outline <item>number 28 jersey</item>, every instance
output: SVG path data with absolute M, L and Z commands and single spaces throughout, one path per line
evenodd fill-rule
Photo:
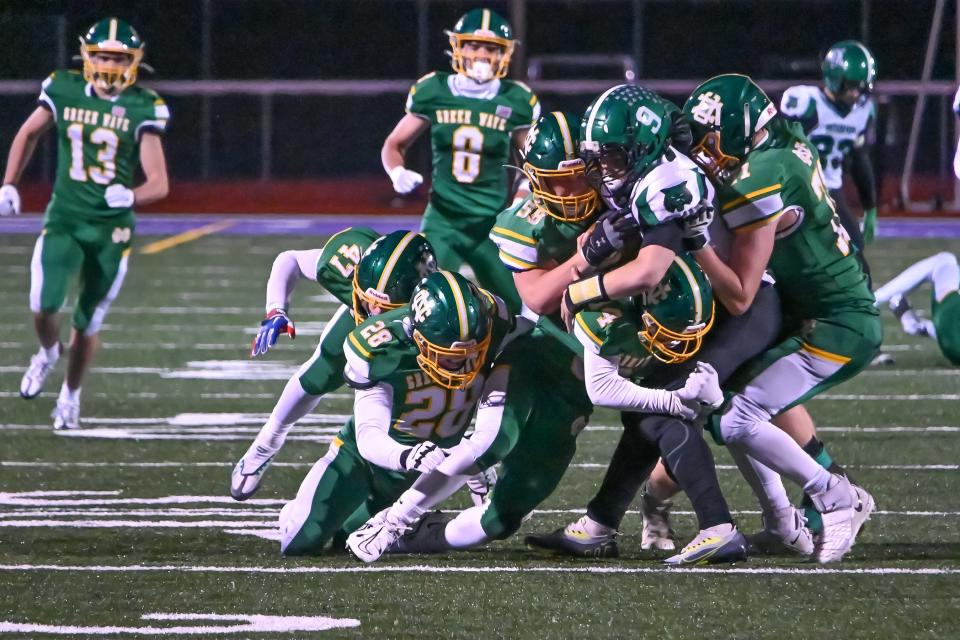
M 510 161 L 511 135 L 516 129 L 529 127 L 540 114 L 539 100 L 525 84 L 507 79 L 498 79 L 482 85 L 487 91 L 482 94 L 466 93 L 459 88 L 466 78 L 450 72 L 433 72 L 421 78 L 410 90 L 406 104 L 406 112 L 429 120 L 432 152 L 432 172 L 431 203 L 443 211 L 460 216 L 483 217 L 496 215 L 501 210 L 507 195 L 507 179 L 505 165 Z
M 58 151 L 57 170 L 53 195 L 46 212 L 47 219 L 63 216 L 90 219 L 108 218 L 129 213 L 130 209 L 110 208 L 104 198 L 105 188 L 116 183 L 132 188 L 139 157 L 139 144 L 143 133 L 147 131 L 162 134 L 166 129 L 170 114 L 166 103 L 152 90 L 136 85 L 129 87 L 112 100 L 99 98 L 79 72 L 59 70 L 51 74 L 44 82 L 38 99 L 40 104 L 51 111 L 56 123 Z

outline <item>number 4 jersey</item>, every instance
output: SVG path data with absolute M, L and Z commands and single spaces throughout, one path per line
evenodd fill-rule
M 136 166 L 139 161 L 139 144 L 143 133 L 147 131 L 162 134 L 166 129 L 170 114 L 165 102 L 152 90 L 133 84 L 112 100 L 99 98 L 79 72 L 59 70 L 53 73 L 43 82 L 38 102 L 51 111 L 56 122 L 58 145 L 57 172 L 53 195 L 46 212 L 47 220 L 59 216 L 89 219 L 102 219 L 129 213 L 130 209 L 112 208 L 105 202 L 104 193 L 108 185 L 117 184 L 132 188 Z
M 446 72 L 433 72 L 421 78 L 410 90 L 405 111 L 429 121 L 431 130 L 432 168 L 431 204 L 446 212 L 459 216 L 493 216 L 501 210 L 507 195 L 506 165 L 509 161 L 511 148 L 511 134 L 517 129 L 528 127 L 539 116 L 540 106 L 537 98 L 525 84 L 506 79 L 496 80 L 479 86 L 463 76 Z M 484 93 L 475 93 L 477 87 L 483 87 Z

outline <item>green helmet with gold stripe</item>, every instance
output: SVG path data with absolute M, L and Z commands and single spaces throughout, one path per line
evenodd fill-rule
M 467 76 L 481 83 L 507 76 L 511 57 L 518 41 L 514 39 L 512 29 L 507 21 L 497 13 L 489 9 L 479 8 L 469 11 L 460 18 L 452 30 L 447 31 L 451 49 L 447 52 L 451 57 L 451 65 L 456 72 Z M 470 43 L 494 46 L 496 53 L 491 55 L 480 51 L 473 51 L 464 46 Z
M 99 21 L 90 27 L 84 35 L 80 37 L 80 50 L 83 63 L 83 73 L 84 79 L 106 93 L 113 95 L 119 93 L 136 82 L 138 70 L 144 54 L 145 44 L 136 31 L 130 24 L 118 18 L 110 17 Z
M 446 271 L 437 271 L 426 276 L 414 290 L 410 305 L 410 318 L 414 340 L 419 350 L 417 361 L 422 370 L 439 385 L 451 389 L 464 389 L 471 384 L 485 364 L 490 344 L 496 303 L 491 295 L 457 273 Z
M 377 239 L 367 248 L 354 272 L 353 283 L 353 304 L 355 321 L 359 324 L 370 315 L 397 308 L 409 302 L 414 289 L 423 278 L 437 269 L 435 252 L 427 239 L 421 234 L 412 231 L 398 230 Z
M 522 150 L 524 160 L 523 171 L 530 181 L 533 201 L 543 210 L 552 217 L 569 222 L 581 222 L 596 213 L 599 197 L 586 179 L 584 162 L 578 155 L 580 136 L 579 128 L 580 116 L 573 112 L 554 111 L 541 116 L 529 129 Z
M 642 328 L 639 334 L 642 344 L 655 357 L 665 363 L 678 363 L 689 359 L 700 349 L 703 338 L 712 327 L 714 318 L 714 303 L 711 284 L 696 262 L 687 253 L 675 257 L 665 276 L 657 286 L 637 297 Z

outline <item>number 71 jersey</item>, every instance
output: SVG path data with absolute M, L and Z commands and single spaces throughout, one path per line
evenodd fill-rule
M 79 72 L 57 70 L 43 82 L 38 104 L 51 111 L 56 123 L 58 147 L 57 171 L 53 195 L 47 209 L 47 218 L 61 216 L 90 219 L 107 218 L 129 213 L 130 209 L 110 208 L 104 198 L 104 192 L 109 185 L 118 184 L 132 188 L 139 156 L 139 143 L 144 132 L 164 133 L 170 117 L 169 109 L 163 100 L 152 90 L 136 85 L 130 86 L 112 100 L 99 98 Z

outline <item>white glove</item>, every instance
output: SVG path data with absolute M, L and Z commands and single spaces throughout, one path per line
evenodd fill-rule
M 112 208 L 129 208 L 133 206 L 135 202 L 134 192 L 130 189 L 120 184 L 114 184 L 107 187 L 105 191 L 105 199 L 108 205 Z
M 699 208 L 696 215 L 683 220 L 683 228 L 684 248 L 688 251 L 698 251 L 708 244 L 710 240 L 710 235 L 709 228 L 714 217 L 714 209 L 709 203 L 702 203 Z
M 430 472 L 444 460 L 447 454 L 446 451 L 433 442 L 424 441 L 407 449 L 401 456 L 400 463 L 404 470 L 409 471 L 417 471 L 423 474 Z
M 423 183 L 423 176 L 417 172 L 406 169 L 403 165 L 398 165 L 389 171 L 389 176 L 396 192 L 400 194 L 407 194 L 411 192 Z
M 498 477 L 495 467 L 490 467 L 472 476 L 467 480 L 466 485 L 469 491 L 471 500 L 475 506 L 482 506 L 497 482 Z
M 7 184 L 0 187 L 0 217 L 14 215 L 19 215 L 21 211 L 21 203 L 19 194 L 17 188 L 11 184 Z
M 720 388 L 717 374 L 713 367 L 707 363 L 698 362 L 694 371 L 689 375 L 683 388 L 670 392 L 686 411 L 681 410 L 680 417 L 687 419 L 692 419 L 705 412 L 709 412 L 719 407 L 723 402 L 723 394 Z

